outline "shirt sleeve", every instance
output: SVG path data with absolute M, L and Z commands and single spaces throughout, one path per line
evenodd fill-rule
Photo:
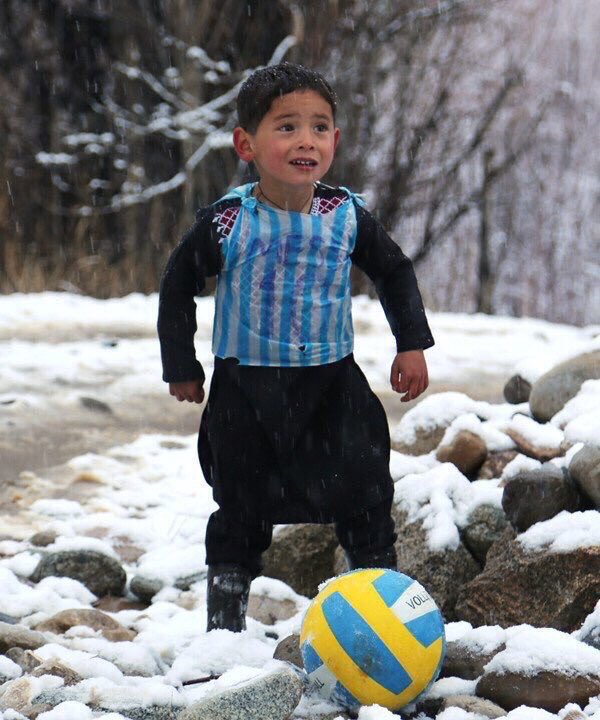
M 427 348 L 434 345 L 434 340 L 426 318 L 424 307 L 411 260 L 404 254 L 400 248 L 389 236 L 378 220 L 360 205 L 355 204 L 357 215 L 357 239 L 351 259 L 373 282 L 396 342 L 397 352 Z
M 205 374 L 200 363 L 196 358 L 194 343 L 194 336 L 197 329 L 195 296 L 199 295 L 205 287 L 205 279 L 218 273 L 220 269 L 220 249 L 212 220 L 214 216 L 214 209 L 210 207 L 199 211 L 195 223 L 183 236 L 180 242 L 170 256 L 160 283 L 158 320 L 157 327 L 160 344 L 163 373 L 163 381 L 168 382 L 180 382 L 198 379 L 205 380 Z

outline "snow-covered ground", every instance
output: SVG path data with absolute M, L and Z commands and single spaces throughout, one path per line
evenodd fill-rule
M 46 645 L 38 655 L 62 657 L 87 680 L 87 695 L 124 698 L 144 704 L 184 704 L 264 672 L 277 642 L 264 633 L 272 628 L 280 638 L 298 630 L 307 601 L 278 581 L 259 577 L 252 590 L 297 603 L 299 614 L 270 628 L 249 618 L 248 631 L 240 636 L 223 631 L 205 634 L 205 589 L 202 580 L 193 585 L 184 604 L 174 579 L 205 572 L 204 533 L 207 519 L 215 507 L 197 464 L 194 435 L 144 434 L 101 453 L 74 456 L 63 470 L 85 479 L 95 489 L 79 497 L 56 497 L 53 479 L 40 470 L 20 478 L 25 483 L 45 489 L 45 497 L 24 506 L 0 516 L 0 544 L 0 613 L 26 618 L 22 621 L 32 627 L 63 608 L 88 607 L 95 598 L 76 580 L 48 578 L 33 586 L 26 582 L 40 558 L 26 540 L 37 529 L 55 530 L 59 540 L 47 549 L 90 548 L 116 557 L 115 547 L 125 538 L 142 553 L 137 563 L 125 564 L 127 572 L 162 579 L 166 585 L 146 611 L 123 610 L 114 617 L 138 633 L 134 641 L 120 644 L 117 658 L 113 645 L 83 626 L 68 631 L 72 646 Z M 114 408 L 135 398 L 142 413 L 144 397 L 164 393 L 155 328 L 157 297 L 136 295 L 104 301 L 62 293 L 0 296 L 0 417 L 3 429 L 32 420 L 51 404 L 66 416 L 79 405 L 82 389 Z M 467 382 L 471 376 L 519 374 L 532 381 L 560 360 L 600 346 L 600 327 L 577 328 L 535 320 L 432 313 L 430 321 L 437 345 L 426 352 L 432 381 Z M 492 483 L 469 483 L 453 466 L 440 464 L 431 456 L 416 458 L 393 453 L 391 474 L 398 479 L 395 498 L 414 516 L 423 518 L 433 547 L 453 546 L 458 537 L 457 529 L 475 503 L 500 501 L 501 489 Z M 431 414 L 450 413 L 449 435 L 465 426 L 481 435 L 495 449 L 514 446 L 503 431 L 509 423 L 521 423 L 518 429 L 536 439 L 535 429 L 527 425 L 528 418 L 511 419 L 514 407 L 472 401 L 461 394 L 430 397 L 404 417 L 401 431 L 406 437 Z M 530 663 L 551 667 L 594 662 L 594 658 L 574 657 L 569 635 L 522 626 L 484 638 L 464 622 L 448 625 L 448 638 L 473 636 L 472 642 L 507 642 L 506 649 L 493 660 L 503 667 L 521 667 L 525 646 Z M 379 304 L 361 296 L 354 301 L 357 359 L 375 390 L 386 390 L 395 347 Z M 573 537 L 600 545 L 600 520 L 581 512 L 571 526 L 565 517 L 531 529 L 522 538 L 531 548 Z M 562 418 L 542 433 L 545 444 L 560 442 L 564 431 L 587 413 L 586 432 L 600 433 L 599 413 L 600 381 L 591 381 L 563 412 Z M 197 354 L 210 377 L 212 298 L 198 301 Z M 80 698 L 39 717 L 45 720 L 88 718 L 85 692 Z M 559 716 L 532 709 L 508 713 L 508 720 L 542 720 Z M 395 716 L 380 707 L 362 708 L 359 720 L 390 720 Z M 18 677 L 20 668 L 0 656 L 0 676 Z M 222 677 L 206 684 L 182 687 L 184 681 L 213 673 Z M 439 720 L 469 720 L 464 711 L 450 709 L 438 716 Z M 600 701 L 585 710 L 589 717 L 600 720 Z M 294 717 L 308 717 L 312 709 L 302 702 Z M 446 694 L 447 679 L 439 682 L 437 691 Z M 56 683 L 56 678 L 44 676 L 38 682 Z M 147 677 L 131 678 L 127 668 Z M 6 711 L 0 720 L 12 720 L 15 716 Z M 179 411 L 176 401 L 172 400 L 173 415 Z

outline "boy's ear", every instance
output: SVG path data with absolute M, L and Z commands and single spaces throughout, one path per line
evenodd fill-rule
M 336 127 L 334 131 L 334 152 L 339 142 L 341 133 L 340 134 L 340 129 Z
M 249 133 L 241 127 L 236 127 L 233 131 L 233 140 L 234 148 L 240 159 L 248 163 L 252 161 L 254 157 L 254 153 L 252 139 Z

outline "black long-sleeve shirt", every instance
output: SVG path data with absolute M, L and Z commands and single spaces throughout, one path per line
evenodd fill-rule
M 240 206 L 240 198 L 221 201 L 198 211 L 195 223 L 184 235 L 170 257 L 161 282 L 159 304 L 158 331 L 160 340 L 164 382 L 179 382 L 205 377 L 202 366 L 196 359 L 193 340 L 197 328 L 195 297 L 204 290 L 206 278 L 218 275 L 222 261 L 220 245 L 224 230 L 223 223 L 213 222 L 217 216 L 226 217 L 226 211 Z M 395 339 L 398 352 L 431 347 L 434 342 L 426 317 L 412 264 L 374 216 L 357 204 L 357 236 L 351 259 L 373 282 Z M 343 190 L 317 183 L 314 197 L 325 201 L 346 196 Z

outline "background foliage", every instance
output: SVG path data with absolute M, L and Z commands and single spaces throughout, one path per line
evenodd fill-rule
M 372 208 L 415 263 L 426 301 L 431 309 L 531 315 L 578 324 L 600 322 L 598 104 L 600 5 L 583 0 L 561 3 L 555 0 L 271 0 L 39 0 L 26 3 L 5 0 L 0 6 L 0 285 L 2 292 L 68 289 L 103 297 L 156 290 L 166 258 L 198 206 L 209 203 L 245 176 L 231 148 L 236 89 L 251 69 L 283 58 L 319 68 L 331 79 L 339 95 L 342 145 L 328 180 L 365 192 Z M 355 290 L 370 290 L 365 278 L 355 276 Z

